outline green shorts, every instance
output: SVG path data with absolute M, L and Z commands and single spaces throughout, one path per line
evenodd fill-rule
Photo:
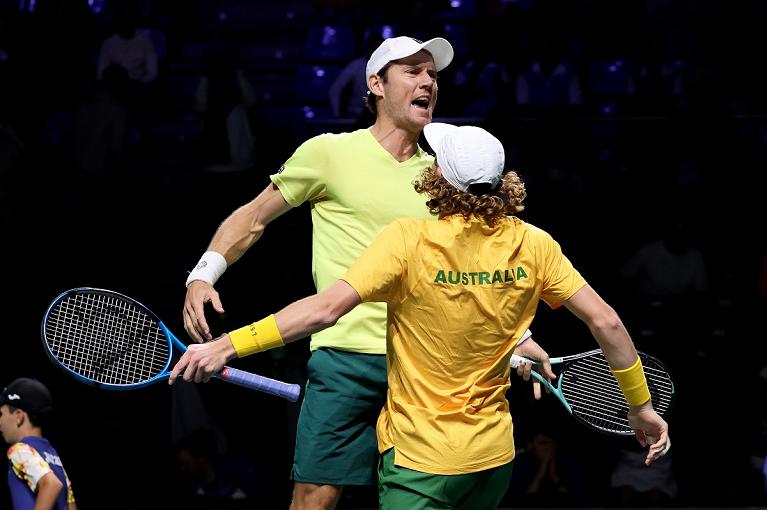
M 298 421 L 292 479 L 298 482 L 343 486 L 348 485 L 373 485 L 377 483 L 376 469 L 378 462 L 376 423 L 387 396 L 386 355 L 361 354 L 323 348 L 313 352 L 307 366 L 308 380 Z
M 394 448 L 388 450 L 380 457 L 378 470 L 379 482 L 379 506 L 381 510 L 398 510 L 402 509 L 415 510 L 495 510 L 506 492 L 511 478 L 512 462 L 504 465 L 474 473 L 451 475 L 440 475 L 425 473 L 394 465 Z

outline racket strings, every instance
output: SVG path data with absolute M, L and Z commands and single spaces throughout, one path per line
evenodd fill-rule
M 571 408 L 572 413 L 598 429 L 608 432 L 631 435 L 633 430 L 628 423 L 627 414 L 629 406 L 612 373 L 602 352 L 573 361 L 562 374 L 561 391 Z M 670 408 L 673 395 L 673 385 L 666 371 L 650 359 L 643 359 L 646 377 L 656 411 L 662 415 Z
M 51 310 L 45 325 L 45 338 L 51 352 L 64 366 L 82 376 L 97 382 L 120 385 L 133 384 L 149 380 L 163 371 L 169 359 L 170 352 L 165 334 L 153 319 L 130 303 L 115 296 L 97 293 L 81 293 L 66 297 Z

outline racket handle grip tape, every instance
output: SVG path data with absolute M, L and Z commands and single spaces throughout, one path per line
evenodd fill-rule
M 532 362 L 535 366 L 536 362 L 527 358 L 514 354 L 513 353 L 510 360 L 510 364 L 512 368 L 516 368 L 521 364 L 525 362 Z
M 225 367 L 218 375 L 219 378 L 225 381 L 274 395 L 295 402 L 299 397 L 301 390 L 301 386 L 297 384 L 292 384 L 261 376 L 230 367 Z

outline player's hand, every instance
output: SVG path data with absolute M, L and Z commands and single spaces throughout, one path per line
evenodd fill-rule
M 231 342 L 228 333 L 214 341 L 196 345 L 190 345 L 186 351 L 175 365 L 169 377 L 169 384 L 173 384 L 183 371 L 183 380 L 190 382 L 207 382 L 213 375 L 222 370 L 227 362 L 236 357 L 236 352 Z
M 195 280 L 190 283 L 187 289 L 183 311 L 184 328 L 194 342 L 201 343 L 212 339 L 210 328 L 206 320 L 204 311 L 205 303 L 210 302 L 214 310 L 219 314 L 223 314 L 224 310 L 218 293 L 209 283 L 199 280 Z
M 556 377 L 551 367 L 548 353 L 531 337 L 515 348 L 514 354 L 538 361 L 538 364 L 534 366 L 531 362 L 521 363 L 517 368 L 517 374 L 522 377 L 526 381 L 530 380 L 532 370 L 536 370 L 543 376 L 550 381 L 554 380 Z M 542 397 L 541 384 L 537 379 L 533 379 L 533 391 L 535 400 L 539 400 Z
M 668 432 L 668 425 L 664 419 L 653 409 L 651 400 L 640 406 L 631 406 L 628 413 L 628 421 L 630 426 L 634 429 L 636 437 L 640 444 L 644 447 L 650 447 L 644 463 L 649 466 L 654 461 L 665 455 L 669 450 L 671 446 L 671 442 Z

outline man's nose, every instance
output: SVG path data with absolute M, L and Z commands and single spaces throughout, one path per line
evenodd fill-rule
M 430 89 L 432 88 L 436 88 L 436 82 L 433 77 L 426 73 L 422 73 L 420 80 L 419 86 L 422 88 L 426 88 Z

